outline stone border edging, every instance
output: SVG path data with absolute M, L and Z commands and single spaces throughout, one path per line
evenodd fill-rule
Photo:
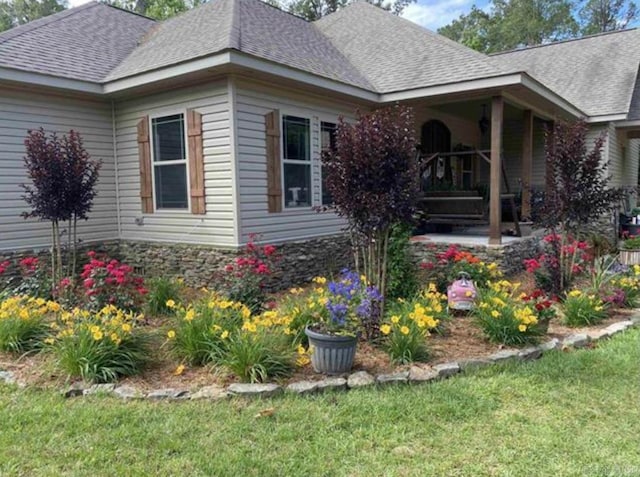
M 567 350 L 587 347 L 589 343 L 607 339 L 632 327 L 640 327 L 640 310 L 628 320 L 614 323 L 603 329 L 584 333 L 577 333 L 567 336 L 561 341 L 555 338 L 536 346 L 532 346 L 517 350 L 501 350 L 489 356 L 442 363 L 425 369 L 414 365 L 408 370 L 390 374 L 382 374 L 375 376 L 365 371 L 357 371 L 343 377 L 329 377 L 319 381 L 301 381 L 289 383 L 286 387 L 271 383 L 234 383 L 226 387 L 219 385 L 211 385 L 203 387 L 192 393 L 185 389 L 168 388 L 158 389 L 145 393 L 131 386 L 111 383 L 89 385 L 75 384 L 62 390 L 62 395 L 67 398 L 79 396 L 102 394 L 112 395 L 122 399 L 172 400 L 221 400 L 233 397 L 255 397 L 266 398 L 283 394 L 306 395 L 316 394 L 328 391 L 345 391 L 352 389 L 410 383 L 415 384 L 425 383 L 448 378 L 462 372 L 474 370 L 495 364 L 510 361 L 528 361 L 539 359 L 544 353 L 554 350 Z M 12 372 L 0 370 L 0 382 L 26 388 L 26 383 L 18 382 Z

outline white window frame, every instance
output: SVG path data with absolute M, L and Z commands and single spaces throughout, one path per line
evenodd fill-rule
M 282 190 L 281 196 L 283 211 L 299 211 L 312 210 L 314 206 L 313 190 L 314 186 L 313 157 L 313 118 L 310 114 L 299 111 L 280 111 L 279 123 L 280 129 L 280 152 L 281 166 L 280 170 Z M 309 161 L 285 159 L 285 147 L 284 118 L 290 116 L 308 120 L 309 122 L 309 142 L 308 147 Z M 288 206 L 286 201 L 285 180 L 284 174 L 285 164 L 295 164 L 309 166 L 309 189 L 308 193 L 310 206 Z
M 152 196 L 154 213 L 159 214 L 165 213 L 174 214 L 190 214 L 191 208 L 189 157 L 188 137 L 187 108 L 176 110 L 166 110 L 157 112 L 149 115 L 149 126 L 151 163 L 152 183 Z M 156 193 L 155 170 L 156 166 L 155 155 L 153 120 L 156 119 L 175 115 L 182 115 L 183 119 L 183 125 L 185 157 L 183 160 L 162 161 L 160 165 L 170 165 L 185 164 L 186 178 L 187 204 L 187 208 L 157 208 Z
M 319 182 L 320 186 L 320 206 L 329 208 L 330 204 L 324 204 L 323 199 L 323 186 L 322 155 L 323 151 L 322 146 L 322 124 L 325 123 L 330 124 L 334 124 L 337 130 L 339 122 L 338 117 L 320 116 L 319 119 L 319 135 L 318 144 L 319 152 L 318 156 L 319 164 L 319 170 L 320 178 Z

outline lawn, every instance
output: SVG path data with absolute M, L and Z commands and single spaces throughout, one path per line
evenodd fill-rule
M 97 476 L 178 475 L 183 476 L 210 475 L 443 476 L 640 476 L 640 330 L 633 330 L 600 345 L 598 349 L 545 355 L 539 362 L 497 367 L 430 385 L 393 387 L 382 390 L 365 390 L 307 398 L 291 397 L 260 401 L 200 402 L 126 402 L 106 397 L 66 399 L 49 392 L 0 387 L 0 475 L 84 475 Z M 261 409 L 276 408 L 273 416 L 257 417 Z

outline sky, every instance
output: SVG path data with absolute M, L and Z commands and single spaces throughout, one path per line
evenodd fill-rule
M 477 1 L 471 0 L 418 0 L 417 3 L 411 4 L 403 12 L 402 16 L 422 26 L 434 31 L 456 19 L 462 14 L 470 11 L 472 5 L 476 4 L 480 7 L 485 7 L 489 0 L 481 0 Z M 74 7 L 86 3 L 91 0 L 68 0 L 69 6 Z

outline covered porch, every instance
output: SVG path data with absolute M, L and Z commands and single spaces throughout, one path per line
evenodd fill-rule
M 407 100 L 406 103 L 414 109 L 419 146 L 416 155 L 420 168 L 422 225 L 416 232 L 423 240 L 442 244 L 451 243 L 483 246 L 514 243 L 531 234 L 532 203 L 536 196 L 532 192 L 544 188 L 544 136 L 545 126 L 558 118 L 568 118 L 573 116 L 550 100 L 520 85 L 509 88 L 477 90 L 459 94 Z

